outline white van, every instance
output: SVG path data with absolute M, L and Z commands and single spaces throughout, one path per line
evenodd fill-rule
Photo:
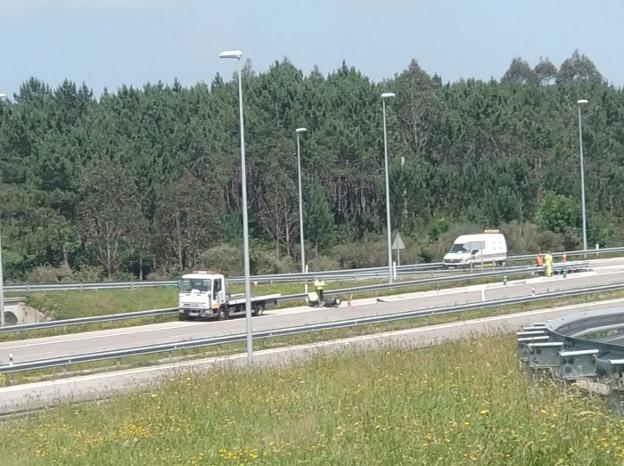
M 468 267 L 483 263 L 492 263 L 495 265 L 504 265 L 507 258 L 507 247 L 505 238 L 503 234 L 490 232 L 480 234 L 462 235 L 457 238 L 453 244 L 449 252 L 443 257 L 443 262 L 446 267 Z

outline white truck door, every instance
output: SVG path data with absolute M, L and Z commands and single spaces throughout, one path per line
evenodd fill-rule
M 224 304 L 226 302 L 225 295 L 225 290 L 223 284 L 223 280 L 224 279 L 218 278 L 214 280 L 214 289 L 213 293 L 214 301 L 220 305 Z

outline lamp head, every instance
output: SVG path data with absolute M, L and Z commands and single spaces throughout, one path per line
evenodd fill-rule
M 238 50 L 227 50 L 220 53 L 219 54 L 219 58 L 225 58 L 240 59 L 242 56 L 242 51 Z
M 395 97 L 395 94 L 391 92 L 384 92 L 386 93 L 382 93 L 381 96 L 382 99 L 391 98 Z
M 587 104 L 588 102 L 588 100 L 584 99 L 579 99 L 581 100 L 577 100 L 577 104 Z
M 300 128 L 298 128 L 294 131 L 297 133 L 302 133 L 307 131 L 307 129 L 302 127 Z

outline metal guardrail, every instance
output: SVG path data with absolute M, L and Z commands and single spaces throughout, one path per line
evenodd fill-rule
M 344 280 L 349 279 L 382 278 L 386 276 L 388 270 L 387 266 L 375 267 L 312 272 L 304 273 L 299 272 L 293 273 L 255 275 L 251 276 L 251 281 L 260 283 L 301 282 L 309 281 L 317 277 L 327 280 Z M 36 285 L 38 284 L 8 285 L 3 288 L 8 292 L 32 292 L 98 289 L 140 288 L 147 287 L 177 286 L 177 281 L 170 280 L 162 281 L 112 282 L 52 284 Z M 397 275 L 415 275 L 421 273 L 442 272 L 448 270 L 443 268 L 443 262 L 410 264 L 397 266 Z M 569 257 L 607 254 L 624 253 L 624 247 L 617 247 L 594 250 L 580 250 L 552 253 L 553 257 L 561 257 L 565 254 Z M 524 254 L 526 255 L 508 256 L 507 262 L 534 260 L 536 254 Z M 243 283 L 244 277 L 232 277 L 228 279 L 231 283 Z M 473 269 L 466 269 L 465 273 L 469 274 L 480 266 L 476 265 Z
M 582 256 L 599 255 L 603 254 L 624 253 L 624 247 L 614 247 L 610 248 L 593 249 L 581 250 L 574 250 L 570 251 L 554 252 L 550 254 L 556 258 L 565 256 L 569 257 Z M 511 256 L 507 258 L 508 263 L 510 261 L 535 260 L 536 254 L 526 254 L 522 255 Z
M 177 286 L 178 281 L 152 281 L 130 282 L 108 282 L 86 283 L 70 283 L 37 285 L 33 284 L 17 285 L 6 285 L 4 288 L 5 292 L 33 292 L 56 291 L 82 290 L 93 289 L 110 289 L 133 288 L 155 287 L 172 286 Z
M 156 317 L 163 316 L 178 312 L 178 307 L 173 308 L 167 308 L 112 314 L 65 319 L 64 319 L 5 326 L 0 328 L 0 334 L 22 331 L 46 329 L 86 324 L 98 323 L 140 318 Z
M 466 304 L 372 316 L 315 324 L 305 325 L 265 331 L 254 332 L 253 336 L 255 340 L 295 335 L 305 333 L 344 328 L 370 324 L 391 322 L 422 317 L 426 317 L 456 313 L 479 309 L 497 307 L 566 297 L 577 296 L 601 292 L 624 290 L 624 284 L 615 284 L 574 290 L 545 293 L 540 295 L 515 298 L 509 298 Z M 241 342 L 246 340 L 246 333 L 230 335 L 152 345 L 112 351 L 97 352 L 4 365 L 0 366 L 0 373 L 8 373 L 72 365 L 87 362 L 116 359 L 125 357 L 174 351 L 185 349 L 205 347 L 228 343 Z
M 390 289 L 410 287 L 438 283 L 445 283 L 516 274 L 526 274 L 543 272 L 544 267 L 530 267 L 520 266 L 515 268 L 462 275 L 436 277 L 425 279 L 370 285 L 332 290 L 328 289 L 323 293 L 327 296 L 347 295 L 358 292 L 375 291 Z M 48 321 L 34 323 L 13 325 L 0 327 L 0 334 L 31 330 L 35 330 L 114 321 L 128 319 L 155 317 L 178 313 L 178 307 L 174 308 L 167 308 L 114 314 Z M 554 272 L 560 272 L 565 268 L 572 272 L 587 269 L 587 262 L 577 261 L 572 262 L 556 264 Z M 291 301 L 306 298 L 305 292 L 278 297 L 275 301 Z
M 624 309 L 575 313 L 540 324 L 536 324 L 518 333 L 518 352 L 520 358 L 532 372 L 541 373 L 566 382 L 577 382 L 589 390 L 596 391 L 606 396 L 608 406 L 620 414 L 624 414 L 624 332 Z M 606 336 L 615 332 L 615 336 Z

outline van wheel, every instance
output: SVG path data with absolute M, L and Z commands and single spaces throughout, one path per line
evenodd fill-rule
M 252 311 L 253 316 L 259 316 L 263 314 L 264 313 L 265 305 L 263 302 L 262 303 L 258 303 L 253 306 L 253 313 Z

